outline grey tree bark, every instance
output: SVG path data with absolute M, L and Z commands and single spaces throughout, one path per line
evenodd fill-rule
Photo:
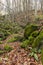
M 37 0 L 35 0 L 35 18 L 37 15 Z
M 39 0 L 41 1 L 41 9 L 43 15 L 43 0 Z

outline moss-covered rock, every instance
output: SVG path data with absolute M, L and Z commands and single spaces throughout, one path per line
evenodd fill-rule
M 28 38 L 29 42 L 29 46 L 30 44 L 31 46 L 34 41 L 34 37 L 33 36 L 29 36 Z
M 30 36 L 27 40 L 25 40 L 21 43 L 21 47 L 24 48 L 28 48 L 28 46 L 32 45 L 33 41 L 34 41 L 34 37 Z
M 43 29 L 37 37 L 36 37 L 32 46 L 35 47 L 39 48 L 40 47 L 43 45 Z
M 39 35 L 39 31 L 34 31 L 34 33 L 33 31 L 31 35 L 34 37 L 37 37 Z
M 34 24 L 31 24 L 26 26 L 24 34 L 25 38 L 28 38 L 31 34 L 32 32 L 37 30 L 38 29 L 38 25 Z

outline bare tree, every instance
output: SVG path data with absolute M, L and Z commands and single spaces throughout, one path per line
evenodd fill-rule
M 5 7 L 1 4 L 2 2 L 2 0 L 0 0 L 0 14 L 3 14 L 1 12 L 3 11 L 3 7 Z
M 30 3 L 31 5 L 30 0 L 28 0 L 28 4 L 27 2 L 28 6 L 28 11 L 30 11 Z
M 37 15 L 37 0 L 35 0 L 35 18 Z
M 43 0 L 40 0 L 41 4 L 41 9 L 43 15 Z
M 10 0 L 6 0 L 6 7 L 7 5 L 6 9 L 8 14 L 8 17 L 7 17 L 10 22 L 11 20 L 10 21 L 11 17 L 10 16 L 11 12 L 10 7 L 11 3 L 10 5 Z
M 22 1 L 23 5 L 23 11 L 25 11 L 25 0 Z
M 21 13 L 21 0 L 19 0 L 19 10 Z

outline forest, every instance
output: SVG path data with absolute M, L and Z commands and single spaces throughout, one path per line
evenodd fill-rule
M 0 0 L 0 65 L 43 65 L 43 0 Z

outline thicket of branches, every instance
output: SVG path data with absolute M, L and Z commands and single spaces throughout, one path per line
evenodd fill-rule
M 38 10 L 42 11 L 43 14 L 43 0 L 34 0 L 34 3 L 33 0 L 5 0 L 5 3 L 2 3 L 2 0 L 0 0 L 0 13 L 3 10 L 9 14 L 9 17 L 8 18 L 11 18 L 9 20 L 11 19 L 11 21 L 14 21 L 14 15 L 20 12 L 27 12 L 28 11 L 28 12 L 32 10 L 34 10 L 35 17 L 37 15 L 37 8 Z M 38 4 L 38 1 L 39 1 L 39 4 Z M 7 17 L 6 18 L 7 18 Z

